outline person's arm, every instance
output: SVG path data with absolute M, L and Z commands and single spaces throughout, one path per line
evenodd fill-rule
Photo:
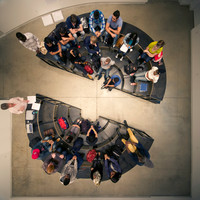
M 112 158 L 110 158 L 110 161 L 114 163 L 117 171 L 120 173 L 121 173 L 121 169 L 119 164 L 118 161 Z
M 110 83 L 112 79 L 110 78 L 107 83 L 104 87 L 107 87 L 110 86 L 108 87 L 112 86 L 108 84 Z
M 105 19 L 103 13 L 101 13 L 101 20 L 102 24 L 101 22 L 101 28 L 100 32 L 102 33 L 105 29 Z
M 115 30 L 111 28 L 110 27 L 110 32 L 115 33 L 113 34 L 119 35 L 121 31 L 122 27 L 118 27 L 117 30 Z
M 34 34 L 33 36 L 34 40 L 37 42 L 37 46 L 39 49 L 40 45 L 39 40 Z
M 89 136 L 90 132 L 92 129 L 92 127 L 89 127 L 91 128 L 87 131 L 87 135 L 85 136 Z
M 83 27 L 82 24 L 79 24 L 79 29 L 78 27 L 77 31 L 83 31 Z
M 97 132 L 93 126 L 93 124 L 91 127 L 94 132 L 96 138 L 98 138 L 98 136 Z
M 111 36 L 114 35 L 110 30 L 110 23 L 107 22 L 106 25 L 106 30 Z
M 95 33 L 95 30 L 93 26 L 94 12 L 91 12 L 89 18 L 89 27 L 91 32 Z
M 127 33 L 129 34 L 126 34 L 123 40 L 124 45 L 128 46 L 126 45 L 128 45 L 127 42 L 126 42 L 131 33 Z

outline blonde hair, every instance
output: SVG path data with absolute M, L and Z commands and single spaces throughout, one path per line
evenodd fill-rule
M 90 39 L 92 43 L 96 43 L 97 41 L 97 37 L 95 36 L 91 36 Z
M 51 164 L 47 166 L 46 170 L 47 174 L 49 174 L 53 173 L 54 169 L 54 166 L 51 162 Z

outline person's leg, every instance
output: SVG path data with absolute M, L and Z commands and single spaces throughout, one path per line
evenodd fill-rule
M 53 57 L 56 61 L 61 62 L 62 62 L 59 55 L 57 54 L 55 55 L 53 55 Z
M 78 168 L 79 169 L 83 162 L 84 161 L 81 155 L 77 152 L 77 153 L 74 154 L 77 156 Z
M 127 131 L 130 137 L 130 140 L 135 143 L 138 143 L 138 140 L 137 139 L 130 128 L 127 128 Z
M 81 40 L 84 40 L 85 32 L 83 31 L 78 32 L 81 34 Z
M 147 71 L 141 71 L 143 72 L 138 72 L 133 75 L 136 77 L 144 77 L 146 72 Z
M 78 38 L 77 40 L 78 37 L 76 33 L 74 34 L 73 35 L 74 39 L 75 37 L 75 43 L 78 44 Z
M 116 34 L 114 39 L 113 40 L 113 46 L 115 46 L 118 38 L 118 35 Z
M 67 154 L 66 159 L 66 163 L 70 160 L 72 159 L 73 155 L 71 154 Z
M 145 77 L 145 76 L 141 77 L 137 77 L 135 78 L 135 82 L 142 81 L 148 81 Z
M 103 68 L 101 66 L 97 75 L 99 76 L 98 79 L 99 80 L 102 76 Z
M 107 37 L 108 39 L 109 34 L 106 30 L 105 32 L 105 35 L 104 42 L 107 42 Z
M 80 64 L 74 64 L 74 65 L 78 70 L 82 71 L 84 75 L 87 75 L 87 73 L 84 69 Z
M 107 69 L 105 73 L 105 77 L 104 75 L 105 81 L 109 76 L 110 69 Z

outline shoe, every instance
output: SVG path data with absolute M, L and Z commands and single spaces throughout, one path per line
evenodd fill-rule
M 123 57 L 121 57 L 120 60 L 121 62 L 123 59 Z
M 91 75 L 89 74 L 86 75 L 90 78 L 88 79 L 93 79 Z
M 117 58 L 118 58 L 119 54 L 118 54 L 114 57 Z
M 102 76 L 98 76 L 98 80 L 100 80 Z
M 114 45 L 111 47 L 115 48 L 115 45 Z
M 100 75 L 96 74 L 95 77 L 99 76 Z
M 128 127 L 128 125 L 126 120 L 124 120 L 124 124 L 127 129 Z
M 134 49 L 130 49 L 130 52 L 134 51 L 132 50 Z

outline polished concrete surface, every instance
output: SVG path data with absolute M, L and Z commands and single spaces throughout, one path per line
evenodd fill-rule
M 30 149 L 28 146 L 28 141 L 24 124 L 24 115 L 13 115 L 12 158 L 12 196 L 94 196 L 109 197 L 160 196 L 189 196 L 191 192 L 190 190 L 191 170 L 191 139 L 190 90 L 191 86 L 190 81 L 190 31 L 193 26 L 193 19 L 192 14 L 187 6 L 181 6 L 175 2 L 165 2 L 151 1 L 145 5 L 110 5 L 97 4 L 99 8 L 107 18 L 114 10 L 119 9 L 123 20 L 134 25 L 150 35 L 153 39 L 157 40 L 162 39 L 166 41 L 166 45 L 164 48 L 164 56 L 167 73 L 167 87 L 164 99 L 160 104 L 153 104 L 149 102 L 115 90 L 111 92 L 99 89 L 103 80 L 97 81 L 91 81 L 51 67 L 41 61 L 35 57 L 34 53 L 24 48 L 16 39 L 15 34 L 17 31 L 24 32 L 31 32 L 36 35 L 41 40 L 53 29 L 55 25 L 43 27 L 42 20 L 38 19 L 30 23 L 23 26 L 0 40 L 1 61 L 0 76 L 0 98 L 9 98 L 15 96 L 26 96 L 38 93 L 57 99 L 81 108 L 83 117 L 95 120 L 99 115 L 121 122 L 126 119 L 131 126 L 143 130 L 155 139 L 154 143 L 150 151 L 151 157 L 155 166 L 154 170 L 138 166 L 122 176 L 121 180 L 116 184 L 111 183 L 110 181 L 104 182 L 99 187 L 95 187 L 91 180 L 78 180 L 66 188 L 59 181 L 59 174 L 54 174 L 50 176 L 44 173 L 41 167 L 42 163 L 31 159 Z M 92 11 L 92 10 L 98 7 L 93 4 L 90 6 L 82 6 L 63 9 L 63 14 L 65 18 L 72 13 L 80 14 Z

